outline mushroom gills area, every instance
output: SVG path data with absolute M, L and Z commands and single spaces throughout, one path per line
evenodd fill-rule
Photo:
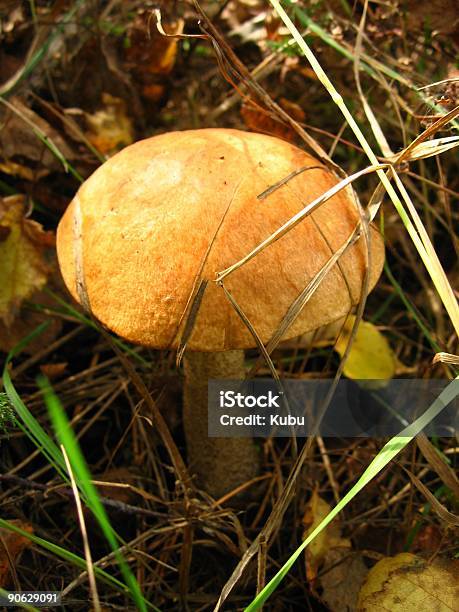
M 258 451 L 252 438 L 213 438 L 208 436 L 208 379 L 241 379 L 245 378 L 244 359 L 244 350 L 234 350 L 225 352 L 209 353 L 191 351 L 184 354 L 184 370 L 185 374 L 183 419 L 190 473 L 196 477 L 196 484 L 217 499 L 258 475 L 260 461 Z

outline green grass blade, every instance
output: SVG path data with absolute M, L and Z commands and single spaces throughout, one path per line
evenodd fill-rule
M 40 376 L 37 382 L 43 393 L 46 405 L 59 442 L 64 446 L 67 454 L 79 488 L 85 498 L 85 502 L 96 518 L 102 531 L 114 554 L 132 597 L 140 611 L 146 612 L 147 606 L 142 594 L 138 583 L 119 549 L 119 543 L 118 538 L 109 520 L 104 507 L 101 502 L 96 488 L 92 482 L 92 477 L 80 449 L 75 435 L 71 427 L 60 401 L 52 389 L 46 377 Z
M 44 322 L 35 329 L 32 333 L 27 336 L 11 350 L 6 359 L 3 371 L 3 386 L 8 398 L 18 417 L 17 421 L 20 427 L 45 456 L 48 461 L 56 470 L 65 481 L 68 482 L 65 464 L 61 451 L 27 408 L 17 392 L 12 382 L 9 371 L 9 365 L 14 356 L 20 352 L 30 341 L 42 333 L 48 325 L 48 322 Z
M 57 557 L 65 561 L 70 563 L 79 569 L 83 570 L 87 570 L 87 565 L 85 560 L 77 555 L 45 539 L 30 533 L 13 524 L 6 520 L 0 518 L 0 528 L 8 530 L 24 537 L 28 539 L 35 544 L 51 553 Z M 124 594 L 128 594 L 128 589 L 125 584 L 112 576 L 95 565 L 94 569 L 97 577 L 107 584 L 113 587 Z
M 296 550 L 279 571 L 247 607 L 245 612 L 254 612 L 260 609 L 287 574 L 295 562 L 305 549 L 359 492 L 387 466 L 395 457 L 419 433 L 453 400 L 459 395 L 459 376 L 447 386 L 428 409 L 422 415 L 386 444 L 370 464 L 357 482 L 352 488 Z
M 115 555 L 128 586 L 95 567 L 96 575 L 116 586 L 125 593 L 129 592 L 136 603 L 138 610 L 146 610 L 147 606 L 134 577 L 119 550 L 118 540 L 98 496 L 97 491 L 91 481 L 91 476 L 82 456 L 73 433 L 58 399 L 52 392 L 47 381 L 44 389 L 48 407 L 52 416 L 57 411 L 57 421 L 53 421 L 56 429 L 60 432 L 64 431 L 65 442 L 61 440 L 72 459 L 72 467 L 78 477 L 78 484 L 85 502 L 94 513 Z M 48 325 L 48 321 L 40 325 L 11 350 L 6 359 L 3 371 L 3 385 L 8 398 L 17 415 L 17 423 L 55 469 L 65 482 L 69 482 L 64 458 L 61 451 L 52 439 L 41 426 L 25 405 L 13 385 L 9 371 L 9 366 L 13 358 L 32 340 L 43 332 Z M 56 545 L 28 533 L 5 521 L 0 520 L 0 525 L 31 539 L 33 542 L 82 569 L 87 570 L 86 560 Z M 78 469 L 74 468 L 75 457 Z M 51 410 L 49 401 L 52 405 Z

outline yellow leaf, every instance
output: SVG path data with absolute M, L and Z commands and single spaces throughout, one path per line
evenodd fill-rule
M 403 553 L 393 557 L 384 558 L 375 565 L 369 573 L 359 595 L 357 612 L 384 612 L 389 610 L 393 612 L 412 612 L 431 611 L 446 612 L 458 610 L 459 594 L 459 562 L 436 559 L 432 564 L 419 557 L 409 553 Z
M 360 323 L 344 368 L 344 374 L 349 378 L 359 380 L 389 380 L 395 375 L 397 360 L 386 339 L 373 324 L 362 320 Z M 354 322 L 356 317 L 350 314 L 335 345 L 335 350 L 343 357 L 347 346 Z
M 350 541 L 341 537 L 339 525 L 338 521 L 334 521 L 320 532 L 305 551 L 307 572 L 308 578 L 313 581 L 316 578 L 318 569 L 325 559 L 328 552 L 332 549 L 338 547 L 350 548 Z M 303 523 L 307 528 L 304 535 L 306 539 L 331 511 L 331 506 L 314 491 L 308 504 L 303 519 Z
M 110 155 L 115 153 L 120 149 L 132 143 L 134 138 L 134 132 L 131 120 L 128 116 L 125 102 L 120 98 L 114 97 L 107 93 L 102 93 L 102 100 L 104 107 L 96 112 L 92 115 L 86 114 L 86 120 L 89 127 L 89 131 L 86 135 L 88 139 L 100 153 Z
M 24 203 L 24 197 L 19 195 L 0 199 L 0 317 L 6 325 L 10 324 L 14 317 L 15 312 L 23 300 L 31 296 L 34 291 L 42 287 L 46 282 L 48 270 L 44 257 L 44 249 L 50 245 L 50 234 L 43 231 L 40 225 L 24 217 L 25 208 Z
M 8 160 L 4 162 L 0 162 L 0 171 L 13 176 L 17 176 L 26 180 L 31 181 L 37 181 L 50 173 L 47 169 L 38 169 L 34 167 L 29 167 L 25 165 L 15 162 Z

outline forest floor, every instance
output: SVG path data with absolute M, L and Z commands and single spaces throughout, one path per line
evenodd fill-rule
M 212 127 L 229 127 L 272 134 L 308 149 L 303 130 L 350 176 L 371 164 L 355 134 L 298 45 L 289 44 L 292 35 L 268 0 L 117 2 L 61 0 L 25 2 L 10 0 L 0 5 L 0 350 L 5 362 L 0 408 L 0 589 L 63 592 L 63 607 L 70 610 L 143 609 L 141 590 L 148 610 L 213 610 L 221 596 L 221 610 L 245 609 L 311 531 L 353 486 L 387 440 L 364 438 L 313 438 L 295 479 L 291 469 L 307 441 L 278 438 L 256 440 L 262 460 L 261 477 L 247 487 L 251 492 L 243 508 L 234 495 L 217 501 L 177 478 L 177 457 L 187 458 L 181 417 L 182 375 L 174 353 L 116 344 L 71 299 L 59 274 L 55 252 L 55 231 L 60 218 L 81 184 L 103 161 L 134 141 L 168 131 Z M 457 376 L 458 213 L 459 177 L 456 146 L 459 96 L 459 14 L 455 0 L 372 2 L 324 1 L 281 2 L 360 128 L 379 162 L 391 162 L 422 133 L 425 141 L 417 156 L 410 154 L 396 167 L 414 211 L 430 242 L 424 262 L 397 209 L 385 194 L 375 219 L 386 244 L 386 264 L 380 281 L 368 297 L 363 317 L 371 332 L 360 337 L 364 347 L 349 378 L 379 378 L 371 360 L 379 349 L 387 352 L 394 378 L 448 381 Z M 439 560 L 458 573 L 458 439 L 437 437 L 414 439 L 364 487 L 300 557 L 266 603 L 264 610 L 358 610 L 357 595 L 371 567 L 383 558 L 407 551 L 431 562 Z M 342 355 L 335 344 L 310 338 L 278 345 L 271 358 L 284 379 L 334 378 Z M 367 206 L 379 182 L 374 172 L 362 176 L 354 185 L 363 206 Z M 65 455 L 70 453 L 83 506 L 79 511 L 66 470 Z M 74 434 L 58 441 L 55 427 L 61 413 L 66 415 Z M 38 376 L 48 379 L 54 391 L 44 395 Z M 156 427 L 156 409 L 164 416 L 165 429 Z M 255 349 L 247 353 L 248 365 L 259 356 Z M 88 543 L 93 563 L 86 566 Z

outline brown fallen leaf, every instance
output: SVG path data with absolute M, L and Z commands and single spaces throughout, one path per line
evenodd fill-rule
M 139 84 L 143 97 L 152 102 L 158 102 L 164 94 L 164 77 L 171 73 L 175 65 L 178 49 L 179 38 L 175 38 L 171 35 L 179 35 L 183 32 L 184 24 L 184 19 L 169 20 L 165 11 L 161 11 L 162 20 L 161 25 L 168 36 L 161 35 L 156 26 L 156 18 L 151 10 L 140 9 L 136 17 L 130 26 L 127 33 L 128 41 L 124 54 L 126 68 L 131 71 L 135 80 Z
M 134 65 L 137 73 L 160 74 L 169 74 L 174 67 L 177 51 L 178 38 L 169 37 L 169 35 L 181 34 L 184 26 L 184 21 L 180 19 L 175 21 L 162 21 L 162 27 L 168 36 L 161 35 L 156 26 L 156 19 L 151 11 L 141 9 L 138 13 L 129 30 L 129 42 L 125 52 L 125 57 L 127 62 Z
M 49 266 L 45 258 L 45 250 L 53 244 L 54 238 L 52 232 L 45 232 L 39 224 L 25 217 L 25 197 L 20 195 L 0 199 L 0 276 L 2 280 L 0 287 L 0 318 L 6 326 L 11 324 L 22 301 L 44 286 L 49 272 Z
M 61 377 L 65 372 L 68 365 L 66 361 L 61 363 L 54 363 L 44 364 L 40 365 L 40 370 L 48 379 L 53 380 Z
M 352 550 L 352 545 L 350 540 L 341 536 L 339 521 L 334 520 L 313 540 L 305 551 L 306 563 L 306 573 L 314 591 L 322 590 L 320 596 L 332 612 L 351 611 L 356 609 L 358 594 L 368 572 L 367 568 L 360 553 Z M 304 535 L 306 538 L 331 511 L 331 506 L 314 491 L 303 518 L 303 523 L 307 528 Z
M 23 536 L 4 528 L 0 528 L 0 588 L 4 588 L 8 587 L 11 579 L 11 565 L 13 565 L 13 572 L 15 565 L 24 549 L 30 546 L 31 542 L 27 537 Z M 19 520 L 10 520 L 9 522 L 29 533 L 33 534 L 33 528 L 29 523 L 25 523 Z
M 75 155 L 72 150 L 56 129 L 51 126 L 48 122 L 27 106 L 17 96 L 10 99 L 10 106 L 1 113 L 0 119 L 2 126 L 0 133 L 0 168 L 3 172 L 13 175 L 17 175 L 28 180 L 36 180 L 52 172 L 63 170 L 62 164 L 46 144 L 40 140 L 34 132 L 34 127 L 48 139 L 67 161 L 75 160 Z M 23 164 L 24 158 L 28 162 Z
M 281 97 L 279 100 L 279 105 L 296 121 L 300 122 L 304 122 L 306 118 L 306 115 L 304 111 L 297 103 L 287 99 L 288 98 Z
M 363 559 L 363 555 L 358 551 L 351 551 L 341 548 L 336 548 L 329 551 L 326 556 L 326 561 L 321 571 L 318 579 L 322 589 L 321 598 L 328 607 L 331 612 L 341 612 L 345 610 L 348 612 L 355 612 L 357 603 L 359 592 L 368 574 L 368 568 Z
M 122 148 L 132 143 L 134 139 L 134 129 L 131 120 L 128 115 L 125 101 L 120 98 L 115 97 L 108 93 L 102 93 L 102 99 L 103 107 L 91 115 L 86 112 L 85 117 L 89 129 L 86 136 L 90 143 L 101 153 L 109 156 L 115 153 Z
M 256 106 L 251 103 L 243 103 L 240 112 L 242 118 L 245 124 L 250 130 L 263 133 L 283 139 L 292 142 L 296 142 L 296 133 L 290 126 L 275 118 L 273 114 L 259 106 Z
M 438 551 L 441 545 L 442 539 L 442 534 L 438 526 L 434 525 L 425 525 L 420 528 L 415 537 L 411 549 L 414 552 L 425 553 L 429 555 Z
M 25 353 L 32 355 L 49 345 L 56 339 L 62 328 L 62 323 L 60 319 L 56 318 L 52 318 L 46 313 L 35 310 L 27 304 L 23 304 L 17 311 L 12 321 L 7 325 L 0 319 L 0 351 L 8 352 L 42 323 L 46 322 L 49 324 L 43 332 L 28 343 L 23 349 Z M 44 306 L 55 307 L 56 303 L 50 296 L 43 291 L 37 291 L 31 295 L 28 301 L 32 304 Z
M 358 612 L 372 612 L 389 610 L 393 612 L 417 612 L 432 611 L 445 612 L 458 610 L 459 594 L 459 561 L 437 559 L 431 563 L 415 555 L 408 553 L 402 553 L 396 556 L 384 558 L 375 565 L 368 574 L 367 579 L 360 592 L 358 603 Z

